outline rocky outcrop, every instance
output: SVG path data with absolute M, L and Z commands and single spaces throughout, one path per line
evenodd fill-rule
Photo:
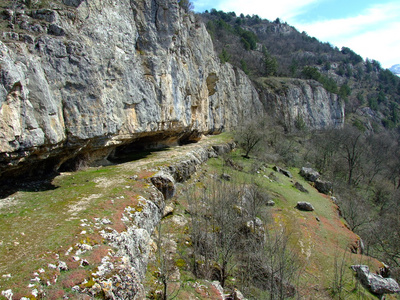
M 365 265 L 354 265 L 350 267 L 356 272 L 359 279 L 363 285 L 367 288 L 373 293 L 379 295 L 387 294 L 400 293 L 400 287 L 398 283 L 392 278 L 384 278 L 380 275 L 375 274 L 370 272 L 369 267 Z
M 137 207 L 126 207 L 122 217 L 127 230 L 120 232 L 113 230 L 103 230 L 102 235 L 114 249 L 113 255 L 109 255 L 103 258 L 97 272 L 94 274 L 96 278 L 96 284 L 88 291 L 83 290 L 82 293 L 89 293 L 93 296 L 104 293 L 108 299 L 144 299 L 145 297 L 143 282 L 149 257 L 153 248 L 154 241 L 151 236 L 165 211 L 165 200 L 169 199 L 175 192 L 175 185 L 176 181 L 185 181 L 197 170 L 198 166 L 205 162 L 211 157 L 216 157 L 218 154 L 213 147 L 203 146 L 199 146 L 183 156 L 181 162 L 171 163 L 169 167 L 165 167 L 149 179 L 152 184 L 149 186 L 148 197 L 139 196 Z M 215 146 L 216 149 L 231 149 L 232 145 L 230 143 Z M 183 177 L 181 170 L 186 167 L 186 172 Z
M 19 168 L 23 172 L 36 163 L 37 167 L 28 169 L 44 172 L 73 165 L 77 161 L 84 160 L 91 161 L 107 157 L 116 147 L 130 143 L 166 144 L 183 143 L 198 139 L 201 133 L 216 133 L 232 128 L 242 119 L 252 118 L 263 114 L 263 109 L 256 90 L 244 73 L 228 64 L 221 64 L 214 52 L 211 39 L 202 23 L 179 6 L 176 0 L 114 1 L 105 0 L 79 1 L 63 0 L 68 7 L 54 4 L 47 9 L 31 10 L 22 7 L 18 12 L 15 26 L 21 27 L 22 33 L 3 34 L 3 40 L 0 44 L 0 173 L 14 174 Z
M 294 128 L 303 129 L 304 127 L 313 129 L 332 128 L 340 128 L 343 126 L 345 113 L 344 108 L 344 103 L 340 100 L 336 94 L 332 94 L 325 90 L 321 84 L 313 80 L 308 80 L 281 78 L 264 78 L 258 80 L 258 85 L 260 89 L 260 97 L 267 112 L 274 116 L 283 123 L 286 129 L 290 131 Z

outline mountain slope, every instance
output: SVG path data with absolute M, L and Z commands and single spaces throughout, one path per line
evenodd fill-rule
M 233 12 L 226 12 L 214 10 L 200 14 L 213 40 L 214 46 L 221 58 L 244 70 L 256 82 L 258 77 L 279 76 L 284 81 L 286 77 L 305 79 L 312 79 L 318 81 L 329 91 L 337 95 L 345 104 L 347 115 L 354 115 L 366 128 L 370 128 L 372 123 L 374 127 L 392 129 L 397 127 L 399 122 L 398 118 L 400 98 L 400 79 L 388 70 L 384 70 L 377 61 L 368 59 L 363 61 L 362 57 L 347 47 L 340 49 L 332 46 L 328 43 L 321 43 L 315 38 L 309 36 L 304 32 L 300 33 L 293 27 L 286 23 L 281 23 L 278 19 L 273 22 L 261 19 L 257 15 L 249 16 L 237 15 Z M 362 110 L 369 106 L 378 115 L 380 120 L 364 120 Z

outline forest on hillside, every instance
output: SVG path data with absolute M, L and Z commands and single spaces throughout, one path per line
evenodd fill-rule
M 274 158 L 289 166 L 301 167 L 306 166 L 313 167 L 333 182 L 335 195 L 342 215 L 347 221 L 349 228 L 361 236 L 368 254 L 382 260 L 392 267 L 392 276 L 400 280 L 400 183 L 400 142 L 399 127 L 400 79 L 387 69 L 383 69 L 378 61 L 371 59 L 363 60 L 361 56 L 346 47 L 339 49 L 327 43 L 322 43 L 304 32 L 300 33 L 293 27 L 277 19 L 271 22 L 255 15 L 251 16 L 237 15 L 233 12 L 224 12 L 213 9 L 200 14 L 211 36 L 222 63 L 228 62 L 240 68 L 254 80 L 261 77 L 299 78 L 320 81 L 328 91 L 337 94 L 346 104 L 346 124 L 342 130 L 331 130 L 313 131 L 300 124 L 290 132 L 286 132 L 275 120 L 252 122 L 243 126 L 247 129 L 238 131 L 257 136 L 256 154 L 261 160 Z
M 228 62 L 241 69 L 252 78 L 269 77 L 312 79 L 322 83 L 326 90 L 339 95 L 346 104 L 346 115 L 359 126 L 363 123 L 367 125 L 360 117 L 352 118 L 355 113 L 368 106 L 377 117 L 372 122 L 372 126 L 379 127 L 383 126 L 387 129 L 395 129 L 399 126 L 400 100 L 400 78 L 387 69 L 383 69 L 378 61 L 371 59 L 365 59 L 347 47 L 339 49 L 328 43 L 323 43 L 310 36 L 305 32 L 300 33 L 293 27 L 286 23 L 282 23 L 279 18 L 272 22 L 261 18 L 256 15 L 251 16 L 237 15 L 233 12 L 224 12 L 213 9 L 199 15 L 206 25 L 213 40 L 215 50 L 219 55 L 222 63 Z

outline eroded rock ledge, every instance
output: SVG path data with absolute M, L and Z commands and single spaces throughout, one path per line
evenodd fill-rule
M 103 293 L 110 299 L 145 299 L 145 293 L 142 281 L 144 278 L 149 257 L 153 247 L 153 243 L 151 236 L 157 225 L 161 219 L 165 206 L 165 200 L 173 196 L 175 189 L 175 181 L 182 182 L 188 179 L 196 171 L 198 166 L 205 162 L 209 159 L 230 151 L 234 148 L 234 143 L 228 143 L 215 146 L 199 146 L 184 156 L 179 162 L 173 163 L 169 166 L 164 168 L 150 178 L 150 182 L 154 183 L 150 187 L 151 190 L 149 199 L 142 197 L 139 198 L 140 206 L 139 210 L 128 207 L 126 208 L 122 218 L 127 227 L 127 231 L 119 232 L 113 230 L 108 232 L 103 231 L 102 235 L 114 249 L 113 257 L 107 256 L 103 258 L 102 263 L 95 275 L 96 279 L 96 284 L 90 289 L 82 292 L 89 293 L 94 296 L 99 293 Z

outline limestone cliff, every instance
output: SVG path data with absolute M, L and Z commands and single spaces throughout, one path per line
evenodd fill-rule
M 67 5 L 53 4 L 51 9 L 29 10 L 23 7 L 16 14 L 20 27 L 27 28 L 21 33 L 2 34 L 5 41 L 1 43 L 0 130 L 1 172 L 40 162 L 42 169 L 57 168 L 69 159 L 85 155 L 87 159 L 106 157 L 117 145 L 133 142 L 150 135 L 157 141 L 174 142 L 195 139 L 202 133 L 215 133 L 234 126 L 242 118 L 249 118 L 262 113 L 262 107 L 255 89 L 242 71 L 233 68 L 228 64 L 222 65 L 214 54 L 211 40 L 203 24 L 197 22 L 193 14 L 184 12 L 175 0 L 117 1 L 106 0 L 82 1 L 65 1 Z
M 329 93 L 321 84 L 313 80 L 307 80 L 280 78 L 261 78 L 257 83 L 260 88 L 260 97 L 266 110 L 270 114 L 275 116 L 288 131 L 295 127 L 305 127 L 310 129 L 341 128 L 344 124 L 344 119 L 345 113 L 344 108 L 344 104 L 336 94 Z
M 266 107 L 278 107 L 273 103 L 277 98 L 266 97 L 263 106 L 257 91 L 250 79 L 240 70 L 227 63 L 221 64 L 213 49 L 212 41 L 203 24 L 179 6 L 176 0 L 115 1 L 111 0 L 65 0 L 49 2 L 48 8 L 30 9 L 21 4 L 15 11 L 5 10 L 4 15 L 14 29 L 3 33 L 0 48 L 0 175 L 6 178 L 11 175 L 26 174 L 27 170 L 44 173 L 61 168 L 67 169 L 83 160 L 92 161 L 107 158 L 118 146 L 138 143 L 180 143 L 195 140 L 202 134 L 215 133 L 232 128 L 241 120 L 263 115 Z M 318 107 L 315 111 L 311 102 L 304 104 L 309 106 L 314 119 L 320 119 L 317 128 L 332 123 L 330 119 L 337 119 L 337 113 L 318 116 Z M 292 109 L 290 100 L 285 109 Z

